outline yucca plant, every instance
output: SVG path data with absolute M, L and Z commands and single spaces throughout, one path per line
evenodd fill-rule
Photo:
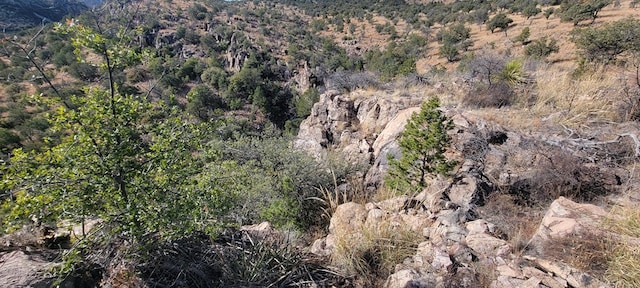
M 525 74 L 523 68 L 523 64 L 521 60 L 514 59 L 506 63 L 501 73 L 497 75 L 498 79 L 510 84 L 511 85 L 515 85 L 525 83 L 526 79 Z

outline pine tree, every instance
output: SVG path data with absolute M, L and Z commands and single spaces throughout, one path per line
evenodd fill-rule
M 444 175 L 451 171 L 456 164 L 456 161 L 448 161 L 444 154 L 452 139 L 446 132 L 453 127 L 452 122 L 439 109 L 439 99 L 434 97 L 422 104 L 421 109 L 418 113 L 414 113 L 408 121 L 398 141 L 402 155 L 399 159 L 390 158 L 390 169 L 385 180 L 386 187 L 402 193 L 414 192 L 427 186 L 427 179 L 433 175 L 439 174 Z

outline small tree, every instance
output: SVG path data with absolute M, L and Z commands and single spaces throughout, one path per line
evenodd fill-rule
M 448 62 L 452 62 L 456 61 L 459 54 L 458 48 L 454 44 L 448 43 L 444 43 L 439 49 L 439 53 L 441 56 L 446 58 Z
M 591 1 L 584 3 L 579 2 L 575 3 L 568 2 L 564 2 L 561 8 L 562 9 L 561 20 L 567 22 L 572 22 L 575 27 L 582 21 L 590 19 L 592 20 L 591 23 L 595 22 L 599 12 L 605 7 L 612 2 L 609 0 L 591 0 Z
M 465 50 L 472 45 L 471 41 L 467 40 L 470 38 L 470 29 L 466 27 L 461 23 L 456 24 L 452 25 L 447 29 L 443 30 L 439 33 L 438 38 L 442 45 L 439 50 L 439 54 L 444 57 L 450 62 L 456 61 L 460 50 Z
M 202 144 L 205 126 L 195 125 L 176 115 L 177 111 L 159 103 L 153 103 L 144 95 L 126 94 L 119 92 L 114 73 L 140 61 L 142 56 L 126 46 L 129 41 L 118 41 L 128 37 L 119 34 L 120 39 L 112 39 L 88 27 L 72 22 L 68 26 L 58 25 L 60 31 L 71 35 L 79 58 L 83 58 L 86 51 L 103 57 L 99 64 L 108 79 L 107 87 L 85 86 L 83 96 L 62 97 L 53 84 L 54 95 L 34 98 L 56 108 L 48 118 L 52 130 L 62 135 L 60 141 L 47 141 L 45 149 L 30 151 L 15 149 L 9 160 L 2 165 L 2 188 L 11 195 L 3 203 L 10 215 L 3 220 L 4 228 L 22 224 L 33 217 L 44 223 L 68 219 L 82 221 L 86 218 L 100 218 L 113 234 L 142 242 L 150 232 L 165 237 L 179 237 L 195 230 L 213 229 L 208 222 L 227 209 L 230 203 L 225 190 L 214 186 L 199 186 L 197 177 L 204 165 L 196 152 Z
M 550 8 L 549 8 L 544 11 L 544 16 L 546 20 L 547 18 L 547 21 L 554 12 L 556 10 L 552 7 Z
M 500 13 L 493 17 L 487 24 L 487 28 L 493 33 L 495 29 L 499 28 L 505 32 L 505 36 L 507 34 L 507 30 L 509 26 L 513 21 L 511 18 L 507 17 L 505 13 Z
M 394 159 L 390 157 L 390 169 L 385 179 L 385 185 L 391 189 L 395 189 L 400 192 L 414 192 L 427 186 L 427 179 L 433 175 L 438 174 L 444 175 L 450 172 L 457 163 L 453 161 L 448 161 L 444 154 L 450 143 L 451 138 L 446 132 L 453 127 L 452 122 L 439 109 L 439 99 L 434 97 L 422 104 L 419 112 L 412 114 L 398 140 L 402 155 L 400 159 Z
M 531 4 L 526 6 L 522 11 L 522 15 L 526 17 L 527 20 L 531 19 L 529 18 L 535 16 L 541 12 L 543 11 L 535 5 L 535 2 L 531 2 Z

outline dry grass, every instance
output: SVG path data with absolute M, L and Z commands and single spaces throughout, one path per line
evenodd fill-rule
M 614 245 L 611 240 L 596 234 L 587 232 L 573 235 L 551 241 L 544 247 L 545 254 L 553 257 L 564 262 L 581 271 L 587 272 L 601 279 L 608 270 L 608 265 Z
M 374 227 L 365 227 L 361 234 L 353 235 L 344 238 L 336 239 L 336 246 L 331 256 L 333 264 L 339 267 L 350 274 L 355 275 L 358 279 L 360 285 L 364 287 L 371 287 L 378 286 L 393 272 L 396 265 L 403 262 L 403 260 L 414 255 L 418 245 L 425 238 L 403 226 L 396 226 L 388 221 L 384 221 Z
M 400 193 L 395 189 L 386 188 L 384 185 L 377 189 L 376 193 L 373 197 L 372 201 L 378 202 L 390 199 L 396 197 L 400 196 Z
M 621 80 L 612 73 L 602 73 L 602 71 L 596 71 L 578 78 L 572 76 L 568 70 L 550 69 L 538 74 L 536 78 L 538 93 L 537 101 L 532 109 L 539 115 L 545 118 L 556 112 L 561 111 L 560 115 L 555 116 L 555 122 L 571 126 L 584 125 L 595 122 L 621 121 L 618 106 L 622 101 L 623 94 L 619 90 Z
M 640 249 L 636 246 L 619 245 L 614 248 L 608 264 L 608 269 L 604 278 L 614 287 L 640 287 Z
M 546 64 L 539 64 L 534 71 L 528 72 L 535 84 L 529 87 L 520 87 L 516 89 L 516 94 L 511 107 L 477 109 L 471 112 L 478 114 L 485 119 L 521 132 L 536 132 L 548 134 L 555 129 L 561 131 L 567 127 L 580 130 L 588 130 L 608 124 L 626 121 L 633 117 L 638 100 L 635 90 L 626 89 L 635 85 L 630 77 L 630 71 L 615 67 L 609 67 L 606 71 L 599 68 L 585 73 L 579 77 L 572 75 L 575 67 L 567 68 Z
M 638 207 L 630 206 L 616 206 L 610 212 L 614 220 L 607 223 L 607 226 L 614 232 L 619 234 L 626 235 L 631 237 L 640 238 L 640 210 Z
M 529 247 L 529 241 L 535 233 L 541 221 L 544 212 L 541 207 L 526 207 L 515 204 L 516 200 L 513 196 L 503 192 L 496 192 L 488 197 L 486 204 L 480 208 L 480 213 L 483 219 L 495 224 L 499 230 L 495 236 L 506 240 L 512 248 L 512 253 L 519 255 L 525 252 Z
M 610 253 L 609 257 L 608 268 L 605 277 L 613 287 L 640 287 L 640 248 L 636 245 L 619 241 L 613 248 L 608 251 Z M 613 232 L 622 235 L 636 238 L 640 238 L 640 209 L 635 205 L 617 206 L 610 211 L 610 216 L 604 224 L 608 228 Z

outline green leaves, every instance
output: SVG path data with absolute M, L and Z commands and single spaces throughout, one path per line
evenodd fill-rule
M 178 116 L 180 112 L 157 102 L 153 102 L 141 95 L 121 94 L 116 83 L 109 77 L 110 82 L 107 88 L 96 86 L 85 86 L 83 95 L 75 95 L 64 100 L 53 97 L 38 97 L 34 98 L 57 108 L 47 117 L 52 130 L 63 134 L 59 143 L 52 143 L 44 150 L 25 152 L 17 149 L 2 170 L 4 190 L 12 194 L 11 201 L 5 204 L 11 215 L 2 221 L 10 225 L 28 221 L 33 217 L 41 221 L 54 223 L 62 219 L 100 218 L 118 234 L 137 238 L 155 231 L 168 238 L 196 229 L 205 231 L 206 219 L 215 219 L 218 214 L 217 209 L 203 210 L 203 207 L 218 207 L 208 188 L 198 185 L 198 176 L 204 166 L 198 156 L 204 137 L 211 132 L 209 128 L 191 123 Z M 121 39 L 109 39 L 87 27 L 72 22 L 68 25 L 58 25 L 58 31 L 71 35 L 79 57 L 91 52 L 103 56 L 104 61 L 100 63 L 108 73 L 136 62 L 140 54 L 121 45 L 128 36 L 121 30 L 117 35 Z
M 130 42 L 132 38 L 130 34 L 121 27 L 114 38 L 108 38 L 89 27 L 75 22 L 74 20 L 70 20 L 65 24 L 61 23 L 57 23 L 54 30 L 62 34 L 67 34 L 71 35 L 72 43 L 77 60 L 82 63 L 88 61 L 85 53 L 91 52 L 110 60 L 101 63 L 100 67 L 104 69 L 121 69 L 132 65 L 141 61 L 143 55 L 127 46 Z
M 439 100 L 434 97 L 422 104 L 421 109 L 418 113 L 414 113 L 408 121 L 398 141 L 402 154 L 400 159 L 389 158 L 390 168 L 384 184 L 388 187 L 402 193 L 408 193 L 417 192 L 427 186 L 427 179 L 437 174 L 445 175 L 451 171 L 456 164 L 456 161 L 448 161 L 444 155 L 451 140 L 446 131 L 452 128 L 452 123 L 439 109 Z
M 501 72 L 497 76 L 499 81 L 503 81 L 511 85 L 515 85 L 527 82 L 524 73 L 523 64 L 521 60 L 513 59 L 506 63 Z

